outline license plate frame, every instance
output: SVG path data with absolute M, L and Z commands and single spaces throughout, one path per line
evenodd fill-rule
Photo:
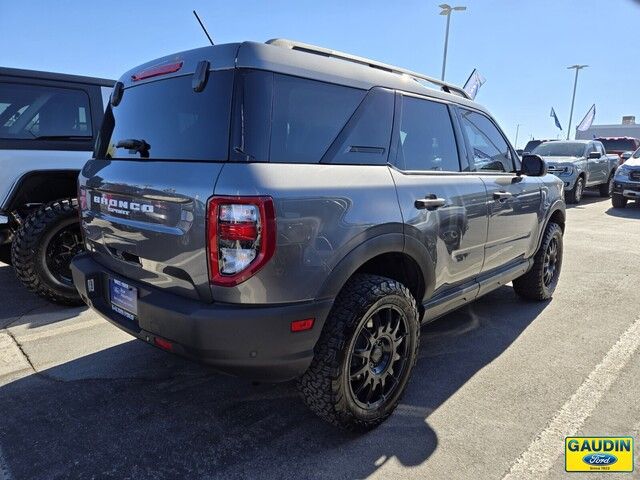
M 130 320 L 135 321 L 138 314 L 138 308 L 137 304 L 138 296 L 138 289 L 130 285 L 123 281 L 113 278 L 109 278 L 109 298 L 112 310 Z

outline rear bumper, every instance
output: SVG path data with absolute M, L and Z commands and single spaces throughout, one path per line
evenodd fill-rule
M 332 304 L 331 300 L 272 306 L 254 306 L 205 303 L 181 297 L 122 277 L 108 270 L 91 258 L 89 253 L 77 255 L 72 264 L 73 280 L 84 301 L 106 319 L 121 329 L 146 342 L 153 344 L 156 337 L 171 341 L 173 353 L 207 364 L 222 372 L 263 381 L 285 381 L 301 375 L 308 367 L 313 357 L 313 350 Z M 136 320 L 131 320 L 112 310 L 109 300 L 109 278 L 116 278 L 138 288 L 138 314 Z M 292 321 L 314 317 L 314 325 L 311 330 L 292 333 L 290 327 Z M 88 291 L 88 280 L 93 280 L 93 292 Z

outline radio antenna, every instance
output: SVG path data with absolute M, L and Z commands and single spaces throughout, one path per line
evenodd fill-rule
M 214 43 L 211 38 L 206 28 L 195 10 L 193 10 L 193 13 L 202 29 L 207 37 L 211 45 L 214 45 Z

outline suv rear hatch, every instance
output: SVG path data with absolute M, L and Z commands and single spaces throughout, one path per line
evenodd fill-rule
M 206 212 L 208 198 L 213 194 L 215 183 L 228 155 L 229 129 L 234 70 L 209 70 L 209 63 L 198 60 L 178 60 L 174 57 L 155 65 L 140 67 L 139 71 L 128 72 L 115 87 L 112 103 L 107 110 L 93 159 L 86 164 L 80 176 L 79 196 L 82 209 L 83 229 L 88 249 L 97 261 L 123 277 L 161 287 L 165 290 L 191 298 L 211 301 L 207 263 Z M 225 46 L 227 57 L 236 53 Z

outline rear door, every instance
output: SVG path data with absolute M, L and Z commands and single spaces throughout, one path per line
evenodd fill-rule
M 481 270 L 484 257 L 484 244 L 487 233 L 487 210 L 485 185 L 477 176 L 461 172 L 466 164 L 462 142 L 456 143 L 461 134 L 456 135 L 451 109 L 447 104 L 407 94 L 397 94 L 396 117 L 392 142 L 393 175 L 403 218 L 405 235 L 415 238 L 427 249 L 435 267 L 435 285 L 431 298 L 444 295 L 463 283 L 472 290 L 476 289 L 475 278 Z
M 598 158 L 592 159 L 588 157 L 592 153 L 602 154 L 601 153 L 597 146 L 596 142 L 590 142 L 587 146 L 585 154 L 587 161 L 587 167 L 588 173 L 587 186 L 603 183 L 606 179 L 606 171 L 604 163 L 608 160 L 602 155 Z
M 485 113 L 465 108 L 458 108 L 461 126 L 466 138 L 470 167 L 482 180 L 486 186 L 489 209 L 489 222 L 482 273 L 489 272 L 532 255 L 537 243 L 542 208 L 541 183 L 538 178 L 517 175 L 518 163 L 517 156 L 496 124 Z

